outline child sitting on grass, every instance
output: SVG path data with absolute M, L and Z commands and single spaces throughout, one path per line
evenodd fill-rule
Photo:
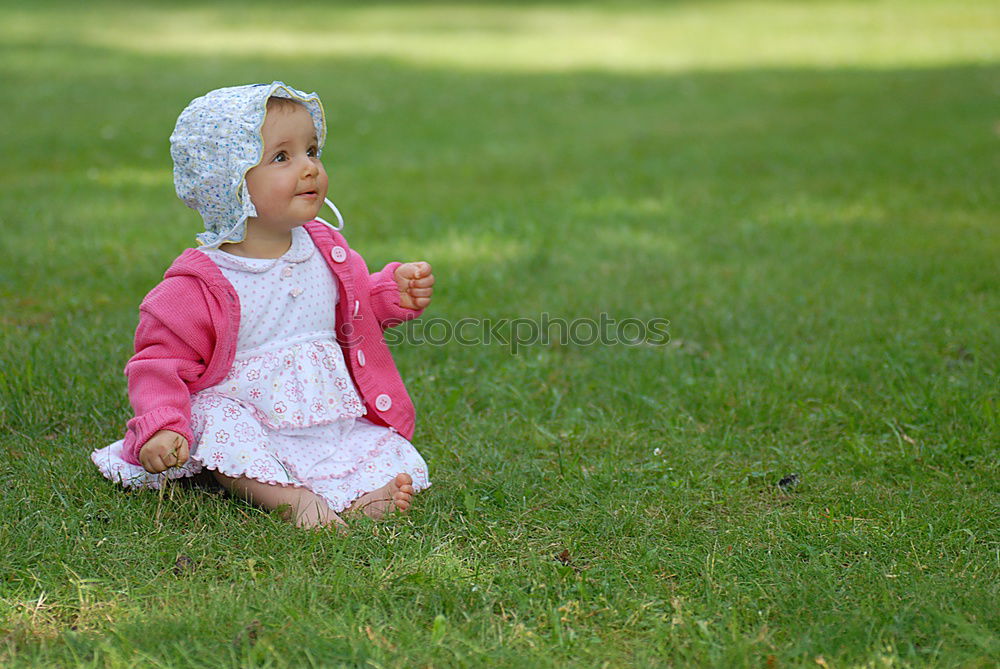
M 324 112 L 318 97 L 277 82 L 219 89 L 192 101 L 179 117 L 170 141 L 177 195 L 203 216 L 206 231 L 198 236 L 201 247 L 185 250 L 141 303 L 134 355 L 125 368 L 134 418 L 128 421 L 124 439 L 92 453 L 92 460 L 106 477 L 129 487 L 159 487 L 164 478 L 191 476 L 207 467 L 225 489 L 267 509 L 284 508 L 290 520 L 303 527 L 346 524 L 340 514 L 363 513 L 376 519 L 393 510 L 407 511 L 415 493 L 429 486 L 426 464 L 409 441 L 414 431 L 414 409 L 381 332 L 419 315 L 430 302 L 435 279 L 427 262 L 391 263 L 373 275 L 340 233 L 344 220 L 327 197 L 328 178 L 320 158 L 326 135 Z M 324 201 L 332 207 L 341 226 L 335 228 L 317 217 Z

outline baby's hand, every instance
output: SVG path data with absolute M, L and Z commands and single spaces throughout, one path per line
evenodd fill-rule
M 187 439 L 178 433 L 165 429 L 157 432 L 142 446 L 138 457 L 145 470 L 151 473 L 160 473 L 172 467 L 179 467 L 187 461 L 189 454 L 189 445 Z
M 405 308 L 416 310 L 425 308 L 430 304 L 435 280 L 430 264 L 423 261 L 404 263 L 397 267 L 394 274 L 400 293 L 400 305 Z

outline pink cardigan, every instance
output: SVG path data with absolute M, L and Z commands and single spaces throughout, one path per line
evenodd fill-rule
M 180 433 L 193 444 L 190 425 L 191 395 L 221 382 L 231 368 L 236 351 L 241 310 L 237 293 L 212 260 L 196 249 L 187 249 L 174 261 L 161 282 L 143 299 L 135 341 L 135 354 L 126 365 L 129 394 L 135 417 L 128 421 L 123 447 L 123 459 L 137 465 L 140 448 L 158 431 L 165 428 Z M 336 331 L 348 368 L 367 410 L 366 419 L 393 428 L 410 440 L 415 426 L 415 410 L 382 335 L 382 330 L 421 315 L 421 311 L 401 308 L 394 273 L 400 263 L 391 263 L 371 275 L 362 257 L 351 249 L 342 235 L 317 221 L 304 225 L 337 280 L 339 299 L 336 310 Z

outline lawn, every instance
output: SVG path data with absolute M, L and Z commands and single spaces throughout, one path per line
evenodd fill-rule
M 2 3 L 0 75 L 7 84 L 0 141 L 0 445 L 0 664 L 7 666 L 822 666 L 996 666 L 1000 661 L 1000 486 L 998 407 L 1000 277 L 1000 7 L 988 1 L 743 2 L 263 4 L 242 3 Z M 392 259 L 425 259 L 434 264 L 439 289 L 424 322 L 411 323 L 392 349 L 418 410 L 417 444 L 435 481 L 406 518 L 355 523 L 349 537 L 296 530 L 275 516 L 198 486 L 125 493 L 99 476 L 87 454 L 119 437 L 130 414 L 123 375 L 141 299 L 201 225 L 174 195 L 167 138 L 183 105 L 213 87 L 277 79 L 323 95 L 331 130 L 325 160 L 351 243 L 376 267 Z M 597 321 L 669 319 L 669 342 L 510 342 L 511 319 Z M 490 341 L 441 341 L 448 326 L 470 317 L 499 327 Z

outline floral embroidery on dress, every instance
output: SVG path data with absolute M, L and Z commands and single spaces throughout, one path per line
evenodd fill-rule
M 255 439 L 258 435 L 258 431 L 251 427 L 248 423 L 244 421 L 237 424 L 235 430 L 236 437 L 243 442 L 249 443 Z
M 236 375 L 228 381 L 225 390 L 227 394 L 261 410 L 257 418 L 272 429 L 300 428 L 322 424 L 341 419 L 359 417 L 366 413 L 363 404 L 349 377 L 339 345 L 327 334 L 322 339 L 292 342 L 280 352 L 271 351 L 239 353 L 237 359 L 246 373 Z M 327 404 L 340 406 L 333 416 L 324 409 Z M 234 409 L 230 407 L 224 410 L 226 418 L 235 419 Z

